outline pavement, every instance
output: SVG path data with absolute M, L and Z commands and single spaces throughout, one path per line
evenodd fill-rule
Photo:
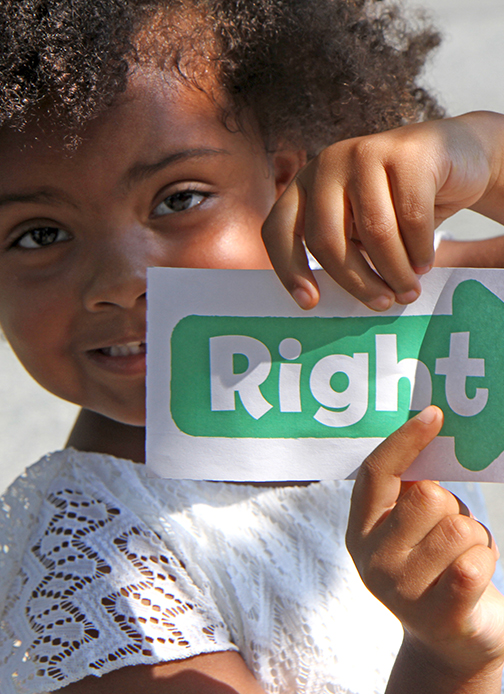
M 425 0 L 421 5 L 426 8 L 444 36 L 444 42 L 431 61 L 425 75 L 425 83 L 434 89 L 451 116 L 468 111 L 484 109 L 504 112 L 504 93 L 501 74 L 504 67 L 504 3 L 500 0 Z M 77 413 L 77 408 L 54 397 L 41 389 L 24 371 L 5 341 L 0 339 L 0 493 L 29 464 L 47 452 L 62 447 Z M 502 227 L 471 212 L 461 212 L 447 222 L 445 228 L 459 238 L 482 238 L 502 233 Z M 504 488 L 497 484 L 481 485 L 487 502 L 492 529 L 501 547 L 504 547 Z M 412 8 L 420 4 L 407 2 Z

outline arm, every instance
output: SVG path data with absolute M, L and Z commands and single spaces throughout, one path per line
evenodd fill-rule
M 484 526 L 471 517 L 452 494 L 432 481 L 401 484 L 400 477 L 418 454 L 439 432 L 443 421 L 440 410 L 431 406 L 405 424 L 370 455 L 359 471 L 353 495 L 347 535 L 347 545 L 362 578 L 370 591 L 401 620 L 405 630 L 404 642 L 389 681 L 387 694 L 491 694 L 498 694 L 504 659 L 504 598 L 490 582 L 498 555 L 495 545 Z
M 462 241 L 442 240 L 436 253 L 435 265 L 442 267 L 473 267 L 504 268 L 504 236 L 475 241 Z
M 233 651 L 227 651 L 196 656 L 185 660 L 155 665 L 141 665 L 126 667 L 107 674 L 100 678 L 91 676 L 57 691 L 63 694 L 145 694 L 218 694 L 264 694 L 264 691 L 247 667 L 239 654 Z
M 384 310 L 395 301 L 404 304 L 412 302 L 421 293 L 417 275 L 427 272 L 434 262 L 433 231 L 446 219 L 461 209 L 468 208 L 504 223 L 504 116 L 480 111 L 455 118 L 412 125 L 372 136 L 356 138 L 331 145 L 304 167 L 277 202 L 264 225 L 263 237 L 275 270 L 286 287 L 303 308 L 312 308 L 318 301 L 318 288 L 307 262 L 303 242 L 331 276 L 344 288 L 373 309 Z M 446 245 L 442 253 L 450 254 Z M 442 264 L 451 264 L 447 257 Z

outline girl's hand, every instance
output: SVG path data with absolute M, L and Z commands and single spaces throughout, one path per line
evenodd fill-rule
M 327 148 L 305 166 L 278 200 L 263 227 L 263 237 L 273 265 L 282 282 L 302 308 L 312 308 L 318 301 L 318 286 L 309 268 L 304 244 L 336 282 L 374 310 L 385 310 L 395 301 L 404 304 L 414 301 L 420 293 L 419 275 L 427 272 L 434 263 L 433 234 L 439 224 L 459 210 L 468 207 L 504 223 L 502 199 L 504 184 L 504 115 L 481 112 L 450 119 L 407 126 L 383 133 L 340 142 Z
M 401 483 L 400 477 L 419 453 L 438 433 L 442 424 L 442 413 L 437 407 L 430 406 L 399 429 L 380 445 L 362 465 L 355 484 L 347 534 L 347 545 L 363 581 L 373 594 L 400 619 L 406 631 L 405 646 L 406 660 L 417 660 L 416 667 L 405 667 L 410 676 L 416 670 L 416 679 L 427 677 L 428 690 L 425 682 L 407 686 L 404 691 L 398 683 L 396 691 L 463 692 L 500 692 L 500 675 L 504 661 L 504 598 L 490 582 L 498 555 L 497 548 L 487 529 L 472 517 L 457 498 L 434 482 Z M 473 681 L 482 682 L 486 679 L 488 687 L 470 689 Z M 402 681 L 397 673 L 391 678 Z M 438 689 L 432 682 L 443 683 Z

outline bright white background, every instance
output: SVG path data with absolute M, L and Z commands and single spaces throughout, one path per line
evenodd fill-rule
M 425 0 L 422 5 L 428 8 L 433 19 L 444 35 L 444 42 L 429 65 L 424 81 L 434 89 L 452 116 L 469 110 L 486 109 L 504 112 L 504 93 L 502 75 L 504 64 L 504 3 L 500 0 Z M 42 391 L 25 373 L 5 342 L 0 340 L 0 492 L 29 464 L 48 451 L 62 448 L 78 409 Z M 500 227 L 469 212 L 463 212 L 448 222 L 446 228 L 461 238 L 490 236 L 501 233 Z M 485 485 L 484 491 L 488 502 L 494 532 L 504 548 L 504 490 L 501 485 Z

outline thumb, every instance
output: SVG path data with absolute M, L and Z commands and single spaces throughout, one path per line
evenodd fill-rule
M 431 405 L 403 425 L 378 446 L 366 459 L 360 467 L 354 488 L 348 528 L 349 534 L 354 532 L 367 534 L 394 506 L 399 496 L 401 488 L 401 477 L 422 450 L 431 442 L 440 431 L 443 421 L 443 413 L 439 408 Z

